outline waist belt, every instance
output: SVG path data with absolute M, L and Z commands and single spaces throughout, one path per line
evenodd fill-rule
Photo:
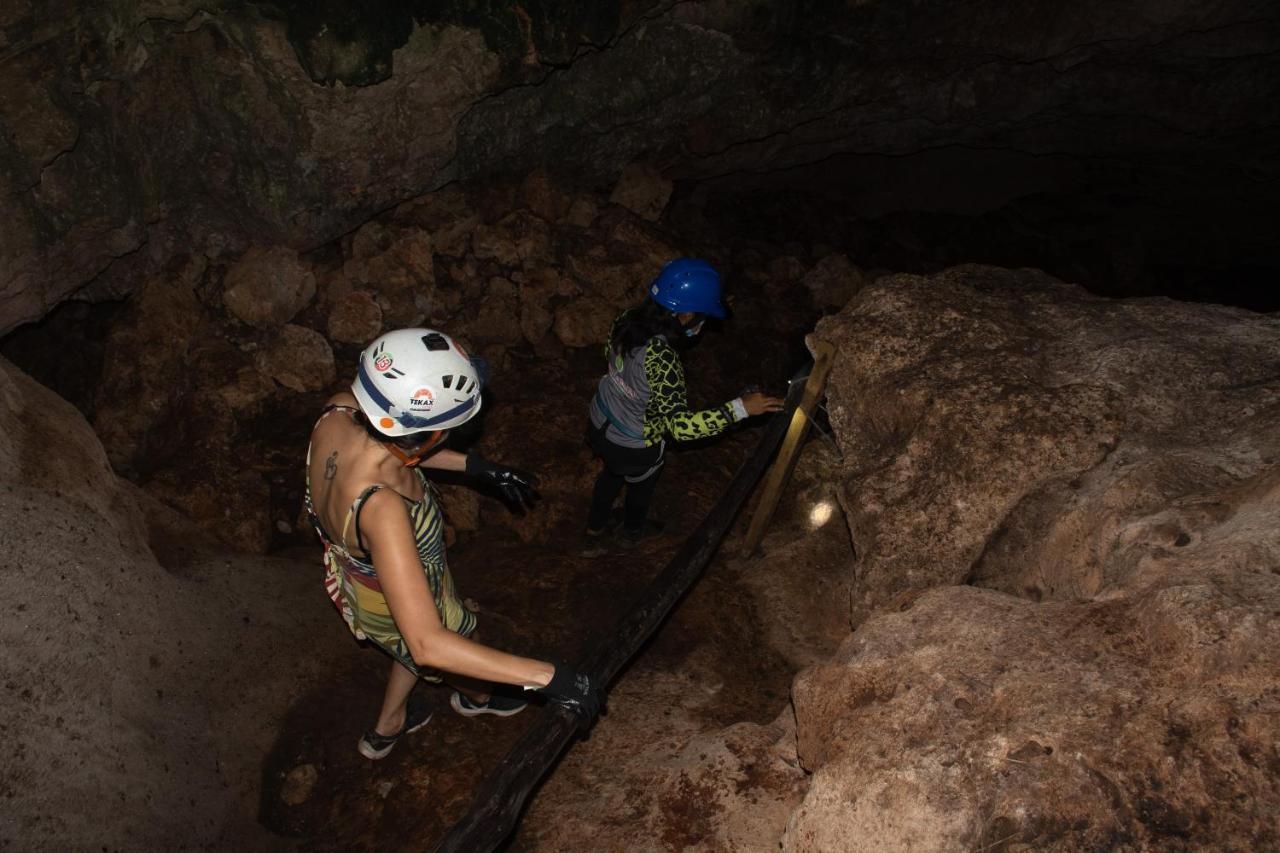
M 612 412 L 598 391 L 594 399 L 596 405 L 609 424 L 613 426 L 618 432 L 625 436 L 634 440 L 644 441 L 644 436 L 635 432 L 624 425 Z

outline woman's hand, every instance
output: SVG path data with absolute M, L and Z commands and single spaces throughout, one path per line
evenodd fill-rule
M 780 398 L 765 395 L 761 392 L 751 392 L 740 397 L 749 417 L 782 410 L 785 402 Z
M 549 682 L 543 686 L 532 689 L 545 695 L 550 703 L 567 709 L 575 716 L 581 731 L 587 730 L 600 711 L 602 700 L 600 688 L 587 674 L 576 671 L 562 663 L 553 663 L 554 670 Z
M 538 478 L 534 475 L 519 469 L 491 462 L 485 459 L 473 450 L 467 456 L 465 462 L 465 473 L 498 488 L 507 502 L 522 511 L 528 511 L 540 496 L 536 489 Z

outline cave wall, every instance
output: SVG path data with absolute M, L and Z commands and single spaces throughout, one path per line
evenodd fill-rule
M 5 551 L 6 618 L 0 624 L 5 760 L 0 766 L 0 848 L 19 850 L 272 849 L 266 831 L 255 822 L 261 766 L 291 699 L 360 654 L 352 642 L 332 631 L 332 608 L 311 573 L 298 571 L 295 562 L 270 558 L 239 558 L 235 563 L 194 525 L 113 473 L 103 447 L 89 425 L 71 405 L 0 357 L 0 541 Z M 308 654 L 276 654 L 279 649 L 308 649 Z
M 841 154 L 901 155 L 946 145 L 1165 165 L 1193 177 L 1240 172 L 1264 188 L 1276 170 L 1278 28 L 1265 3 L 1237 1 L 1211 6 L 1150 1 L 1119 6 L 1039 2 L 1006 9 L 975 3 L 806 3 L 472 4 L 386 3 L 358 21 L 340 4 L 177 2 L 90 4 L 28 0 L 8 5 L 0 20 L 0 156 L 5 232 L 0 238 L 0 333 L 39 317 L 72 293 L 99 299 L 126 293 L 178 251 L 218 252 L 263 240 L 309 249 L 350 230 L 378 211 L 451 181 L 546 166 L 586 182 L 611 181 L 629 161 L 650 160 L 675 179 L 700 179 L 813 164 Z

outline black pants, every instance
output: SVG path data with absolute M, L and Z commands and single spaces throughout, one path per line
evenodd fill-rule
M 633 532 L 641 531 L 663 466 L 663 447 L 661 443 L 646 448 L 633 448 L 617 445 L 607 439 L 603 428 L 597 428 L 588 423 L 587 442 L 603 461 L 604 466 L 595 483 L 588 520 L 588 530 L 601 531 L 609 525 L 613 505 L 620 491 L 626 486 L 626 495 L 624 505 L 624 527 Z

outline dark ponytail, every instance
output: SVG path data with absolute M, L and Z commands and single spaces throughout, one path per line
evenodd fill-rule
M 647 298 L 644 302 L 624 312 L 615 323 L 610 340 L 610 350 L 616 354 L 625 355 L 638 347 L 642 346 L 655 336 L 664 336 L 670 344 L 676 345 L 682 338 L 684 330 L 673 312 Z

